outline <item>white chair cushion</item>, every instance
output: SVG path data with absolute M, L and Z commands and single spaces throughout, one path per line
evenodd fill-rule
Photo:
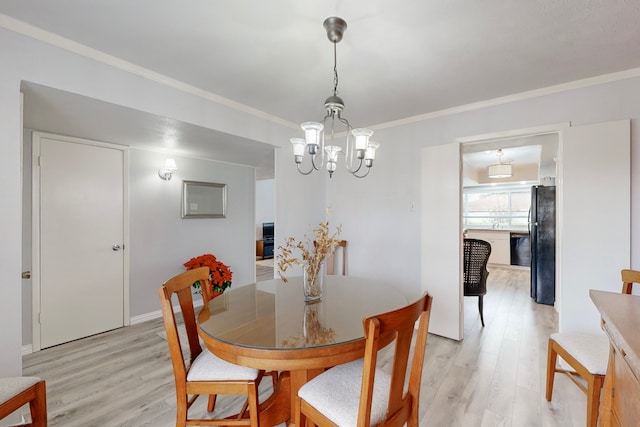
M 549 336 L 569 353 L 592 374 L 605 375 L 607 368 L 610 347 L 608 338 L 605 336 L 589 334 L 555 333 Z
M 8 378 L 0 378 L 0 404 L 4 403 L 13 397 L 31 387 L 41 381 L 41 379 L 37 377 L 10 377 Z
M 245 367 L 230 363 L 212 354 L 208 349 L 204 349 L 197 357 L 192 364 L 187 375 L 187 381 L 213 381 L 236 380 L 253 380 L 257 379 L 259 371 L 257 369 Z
M 361 389 L 363 366 L 363 359 L 334 367 L 316 377 L 300 388 L 298 395 L 340 427 L 355 426 L 357 422 Z M 376 369 L 371 414 L 371 425 L 379 424 L 384 419 L 387 409 L 391 376 L 380 369 Z

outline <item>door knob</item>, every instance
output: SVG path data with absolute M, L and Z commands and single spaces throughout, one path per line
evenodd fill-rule
M 112 250 L 115 251 L 119 251 L 121 248 L 121 246 L 117 244 L 115 244 L 112 246 Z
M 31 272 L 29 271 L 23 271 L 21 275 L 22 279 L 27 279 L 31 278 Z

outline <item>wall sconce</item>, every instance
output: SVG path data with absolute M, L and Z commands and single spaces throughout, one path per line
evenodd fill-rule
M 164 166 L 158 171 L 158 174 L 161 179 L 166 180 L 166 181 L 171 180 L 173 172 L 177 170 L 176 164 L 174 160 L 175 159 L 168 158 L 170 159 L 166 159 Z

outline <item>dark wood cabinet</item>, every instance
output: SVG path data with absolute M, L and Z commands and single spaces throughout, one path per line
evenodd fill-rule
M 264 259 L 269 258 L 273 258 L 274 254 L 274 240 L 256 240 L 256 256 Z

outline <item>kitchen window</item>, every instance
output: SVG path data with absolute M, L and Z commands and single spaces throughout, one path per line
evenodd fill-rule
M 463 189 L 463 228 L 513 229 L 526 229 L 528 225 L 528 218 L 531 200 L 531 193 L 530 186 L 484 187 L 468 187 Z

